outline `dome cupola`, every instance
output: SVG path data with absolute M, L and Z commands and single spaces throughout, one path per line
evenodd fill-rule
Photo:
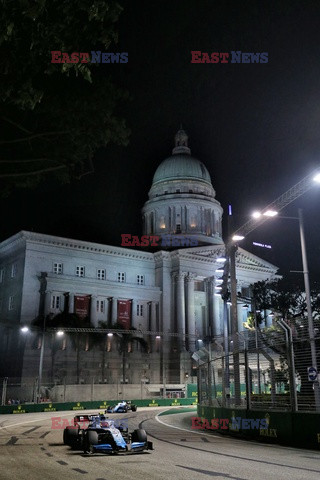
M 151 188 L 149 192 L 149 199 L 143 207 L 144 234 L 155 235 L 162 235 L 166 234 L 196 236 L 199 240 L 199 244 L 212 243 L 222 243 L 221 219 L 223 211 L 220 204 L 216 199 L 209 172 L 203 163 L 191 155 L 191 151 L 188 145 L 188 136 L 184 130 L 180 129 L 175 136 L 175 146 L 172 151 L 172 155 L 163 161 L 158 167 L 154 175 Z

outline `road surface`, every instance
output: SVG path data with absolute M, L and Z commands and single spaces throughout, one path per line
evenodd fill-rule
M 60 480 L 64 479 L 77 480 L 127 480 L 131 479 L 148 480 L 172 479 L 183 480 L 207 479 L 258 480 L 320 480 L 320 451 L 305 450 L 251 442 L 209 433 L 190 431 L 187 427 L 196 413 L 183 413 L 156 417 L 165 408 L 141 408 L 136 412 L 110 415 L 111 418 L 129 418 L 129 431 L 140 426 L 147 431 L 149 440 L 154 442 L 155 450 L 138 454 L 116 455 L 109 456 L 100 454 L 90 456 L 70 449 L 62 443 L 62 430 L 51 430 L 51 417 L 58 416 L 71 420 L 76 412 L 39 413 L 15 415 L 0 415 L 0 480 Z

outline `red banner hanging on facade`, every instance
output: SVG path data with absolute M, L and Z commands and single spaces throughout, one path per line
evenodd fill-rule
M 90 315 L 90 302 L 91 296 L 89 295 L 75 295 L 74 298 L 74 313 L 78 315 L 79 317 L 84 318 Z
M 118 313 L 117 318 L 118 324 L 120 324 L 125 329 L 130 329 L 131 327 L 131 314 L 132 310 L 131 306 L 132 304 L 132 300 L 118 300 Z

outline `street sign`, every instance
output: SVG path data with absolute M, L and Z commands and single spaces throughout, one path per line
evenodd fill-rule
M 317 380 L 318 373 L 316 368 L 314 367 L 309 367 L 307 368 L 308 374 L 308 380 L 313 382 Z

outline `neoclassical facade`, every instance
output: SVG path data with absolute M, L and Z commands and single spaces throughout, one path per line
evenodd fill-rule
M 23 231 L 0 243 L 0 323 L 3 333 L 0 342 L 0 350 L 5 353 L 10 347 L 8 340 L 12 326 L 28 325 L 39 315 L 55 315 L 64 311 L 88 317 L 96 328 L 102 322 L 111 328 L 117 323 L 139 330 L 149 343 L 149 349 L 142 362 L 129 362 L 128 382 L 133 383 L 140 380 L 142 365 L 145 377 L 152 383 L 163 382 L 165 374 L 167 382 L 182 383 L 191 368 L 191 355 L 197 347 L 197 339 L 223 335 L 224 304 L 219 293 L 223 265 L 220 261 L 225 254 L 221 223 L 223 210 L 216 198 L 209 173 L 205 166 L 191 154 L 186 133 L 182 129 L 175 135 L 175 146 L 171 156 L 161 163 L 155 173 L 149 195 L 142 212 L 144 234 L 163 236 L 170 234 L 176 238 L 188 236 L 196 239 L 198 246 L 169 248 L 147 251 L 133 247 L 124 248 Z M 237 289 L 246 296 L 249 285 L 255 282 L 275 278 L 278 268 L 239 247 L 236 259 Z M 238 329 L 242 330 L 247 315 L 242 303 L 239 299 L 238 312 Z M 119 370 L 109 368 L 104 381 L 116 383 Z M 87 367 L 82 375 L 89 378 L 93 370 Z M 109 346 L 110 359 L 117 352 Z

